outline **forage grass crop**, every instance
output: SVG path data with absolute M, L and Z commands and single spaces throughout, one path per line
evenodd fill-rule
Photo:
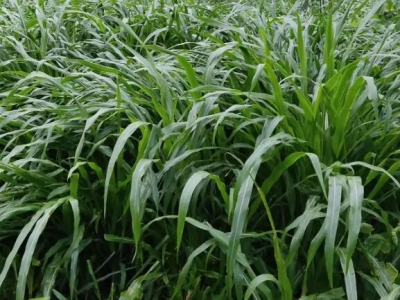
M 227 299 L 397 299 L 400 295 L 398 235 L 400 231 L 399 190 L 400 46 L 398 5 L 392 0 L 299 1 L 225 2 L 151 0 L 145 1 L 4 0 L 0 13 L 0 263 L 0 299 L 7 299 Z

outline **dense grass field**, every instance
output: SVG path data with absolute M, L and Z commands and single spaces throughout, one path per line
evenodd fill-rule
M 400 204 L 400 13 L 400 4 L 394 0 L 292 1 L 263 1 L 141 0 L 2 0 L 0 15 L 0 299 L 95 299 L 122 300 L 149 299 L 255 299 L 308 300 L 337 299 L 394 300 L 400 297 Z

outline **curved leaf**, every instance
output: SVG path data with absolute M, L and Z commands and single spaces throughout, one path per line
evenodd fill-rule
M 193 194 L 195 190 L 199 183 L 209 176 L 209 173 L 204 171 L 199 171 L 191 175 L 182 192 L 179 203 L 178 221 L 177 228 L 177 249 L 178 251 L 181 244 L 184 227 L 185 220 L 190 202 Z

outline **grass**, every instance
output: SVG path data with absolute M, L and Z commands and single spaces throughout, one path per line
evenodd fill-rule
M 399 195 L 400 42 L 398 4 L 394 1 L 345 0 L 328 2 L 298 1 L 247 3 L 180 1 L 111 1 L 4 0 L 0 13 L 0 164 L 0 299 L 6 299 L 217 299 L 396 299 L 400 296 Z

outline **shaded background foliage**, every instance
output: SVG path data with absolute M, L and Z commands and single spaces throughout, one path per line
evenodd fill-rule
M 398 3 L 391 1 L 292 2 L 234 3 L 209 3 L 190 1 L 25 1 L 5 0 L 0 13 L 0 240 L 0 297 L 54 299 L 237 299 L 395 299 L 400 295 L 398 235 L 400 214 L 397 199 L 399 191 L 399 30 Z

